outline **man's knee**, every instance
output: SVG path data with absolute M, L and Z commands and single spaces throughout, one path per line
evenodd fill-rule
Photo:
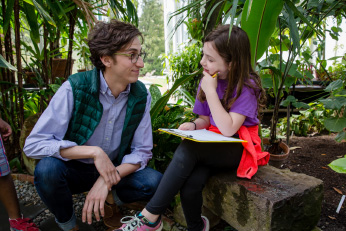
M 35 169 L 34 175 L 35 177 L 35 185 L 39 184 L 42 185 L 55 185 L 62 181 L 66 172 L 66 167 L 63 161 L 53 157 L 47 157 L 41 160 L 40 160 Z
M 157 188 L 160 183 L 162 177 L 162 173 L 159 172 L 150 168 L 146 168 L 145 171 L 146 171 L 145 180 L 142 181 L 143 186 L 144 186 L 143 190 L 145 194 L 149 195 L 147 196 L 152 196 L 155 192 Z

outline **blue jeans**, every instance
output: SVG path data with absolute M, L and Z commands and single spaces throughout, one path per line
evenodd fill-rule
M 59 226 L 64 230 L 72 229 L 76 224 L 76 222 L 73 207 L 72 195 L 84 192 L 90 190 L 98 178 L 99 174 L 94 164 L 86 164 L 75 160 L 65 161 L 52 157 L 47 157 L 39 161 L 35 169 L 35 178 L 34 182 L 38 193 L 42 200 L 54 215 Z M 148 167 L 144 169 L 133 173 L 123 178 L 117 185 L 113 186 L 112 190 L 116 190 L 116 194 L 122 203 L 129 203 L 137 201 L 148 200 L 153 196 L 158 186 L 162 176 L 162 174 Z

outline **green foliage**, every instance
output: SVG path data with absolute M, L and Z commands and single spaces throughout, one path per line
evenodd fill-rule
M 178 128 L 180 124 L 185 122 L 190 121 L 195 117 L 191 109 L 185 106 L 176 104 L 165 104 L 162 110 L 156 110 L 160 112 L 155 114 L 151 116 L 152 121 L 153 135 L 153 158 L 150 162 L 150 166 L 162 172 L 164 172 L 166 168 L 171 160 L 174 152 L 182 140 L 178 137 L 164 133 L 161 134 L 158 130 L 160 128 Z M 151 112 L 157 108 L 158 106 L 162 106 L 160 99 L 166 97 L 161 95 L 159 90 L 156 85 L 151 85 L 149 89 L 152 96 L 152 107 Z
M 171 160 L 174 153 L 181 141 L 181 138 L 176 136 L 170 135 L 166 133 L 162 133 L 157 130 L 159 128 L 178 128 L 181 123 L 187 122 L 193 119 L 194 115 L 191 108 L 186 108 L 186 106 L 178 105 L 172 105 L 168 104 L 154 120 L 152 125 L 153 129 L 153 158 L 150 165 L 163 173 Z
M 79 24 L 79 30 L 76 31 L 74 35 L 75 39 L 74 40 L 73 48 L 76 52 L 77 50 L 77 54 L 80 58 L 77 60 L 77 64 L 79 67 L 79 69 L 91 70 L 92 68 L 92 64 L 89 57 L 91 56 L 90 50 L 86 40 L 88 32 L 88 28 L 85 21 L 84 21 L 79 22 L 78 20 L 77 24 Z
M 187 22 L 184 22 L 185 26 L 186 25 L 188 33 L 191 38 L 192 39 L 196 41 L 202 41 L 203 33 L 203 24 L 201 20 L 197 18 L 189 18 Z
M 346 173 L 346 155 L 342 158 L 340 158 L 331 162 L 328 166 L 335 171 L 339 173 Z
M 21 166 L 20 161 L 18 157 L 15 157 L 15 158 L 10 161 L 9 160 L 9 165 L 12 172 L 14 169 L 15 167 L 19 173 L 23 173 L 24 172 Z
M 331 80 L 334 81 L 339 79 L 346 75 L 346 68 L 345 70 L 346 64 L 346 54 L 343 56 L 338 56 L 330 58 L 329 60 L 334 60 L 333 64 L 327 68 L 329 73 L 328 78 L 322 76 L 322 81 L 323 79 L 327 80 Z
M 336 139 L 338 141 L 345 139 L 346 135 L 345 131 L 346 125 L 346 110 L 345 112 L 346 104 L 346 75 L 345 70 L 340 79 L 334 81 L 329 84 L 325 89 L 326 92 L 329 92 L 329 97 L 325 99 L 321 99 L 320 101 L 324 106 L 327 109 L 331 110 L 333 112 L 329 116 L 325 118 L 324 123 L 325 126 L 329 131 L 338 133 Z M 343 59 L 345 60 L 346 55 Z M 343 66 L 346 67 L 346 65 Z
M 49 84 L 47 88 L 36 91 L 28 91 L 24 89 L 23 90 L 21 94 L 22 94 L 24 103 L 24 119 L 25 119 L 36 114 L 44 111 L 48 105 L 50 99 L 54 94 L 60 86 L 62 84 Z M 40 102 L 42 99 L 42 103 Z
M 143 12 L 140 18 L 139 23 L 139 30 L 143 33 L 144 37 L 144 42 L 143 49 L 147 54 L 144 68 L 140 71 L 143 73 L 151 72 L 155 71 L 156 75 L 157 74 L 161 73 L 163 69 L 162 64 L 165 51 L 164 25 L 163 12 L 163 7 L 160 1 L 156 0 L 143 0 L 142 3 Z
M 174 54 L 170 54 L 167 58 L 168 58 L 170 71 L 173 74 L 169 78 L 172 83 L 179 79 L 184 75 L 196 72 L 199 68 L 199 62 L 202 56 L 202 46 L 203 46 L 201 42 L 197 41 L 198 42 L 191 43 L 185 46 L 181 51 Z M 182 88 L 191 94 L 194 99 L 196 96 L 198 85 L 199 80 L 199 76 L 196 76 L 181 86 Z M 177 93 L 176 96 L 184 98 L 183 93 Z
M 15 71 L 17 71 L 17 69 L 12 65 L 4 59 L 2 55 L 0 55 L 0 68 L 5 68 Z
M 309 104 L 310 108 L 300 111 L 298 115 L 296 114 L 291 115 L 290 120 L 290 131 L 293 131 L 294 135 L 299 136 L 307 136 L 310 134 L 319 133 L 326 129 L 324 125 L 324 119 L 332 114 L 332 111 L 324 108 L 323 104 L 314 102 Z M 282 135 L 286 135 L 287 129 L 287 117 L 279 119 L 278 126 L 279 133 Z

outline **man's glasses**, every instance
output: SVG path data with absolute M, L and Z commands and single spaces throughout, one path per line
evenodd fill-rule
M 136 63 L 138 60 L 140 56 L 144 62 L 144 60 L 147 54 L 144 52 L 140 52 L 139 54 L 135 53 L 130 54 L 126 53 L 113 53 L 116 55 L 122 55 L 126 56 L 131 57 L 131 61 L 132 63 Z

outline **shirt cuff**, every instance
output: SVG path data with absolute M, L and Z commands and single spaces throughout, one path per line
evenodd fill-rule
M 63 149 L 72 147 L 77 146 L 77 143 L 70 141 L 66 140 L 62 140 L 60 141 L 59 141 L 54 145 L 51 148 L 51 152 L 49 153 L 54 153 L 50 156 L 63 160 L 64 161 L 69 161 L 70 159 L 62 157 L 60 153 L 60 150 Z
M 135 171 L 139 171 L 145 168 L 149 160 L 150 159 L 146 160 L 141 156 L 140 156 L 137 154 L 132 153 L 132 154 L 125 155 L 122 160 L 122 164 L 140 164 L 140 168 Z

